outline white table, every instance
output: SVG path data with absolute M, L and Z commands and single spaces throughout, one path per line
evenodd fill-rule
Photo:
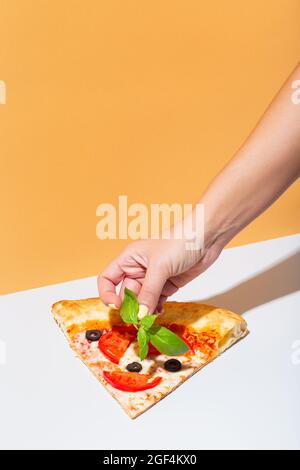
M 300 448 L 300 234 L 241 247 L 225 250 L 214 266 L 174 297 L 178 300 L 203 300 L 233 309 L 246 315 L 251 334 L 197 374 L 175 392 L 136 420 L 131 421 L 69 348 L 63 335 L 51 317 L 50 308 L 52 303 L 63 298 L 83 298 L 97 295 L 95 278 L 89 278 L 3 296 L 0 301 L 0 448 L 138 449 L 195 449 Z

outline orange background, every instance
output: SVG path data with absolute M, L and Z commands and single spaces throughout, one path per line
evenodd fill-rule
M 1 294 L 95 274 L 125 245 L 125 241 L 101 241 L 96 238 L 96 207 L 103 202 L 117 203 L 118 194 L 127 194 L 129 203 L 195 203 L 210 180 L 240 145 L 299 59 L 300 0 L 239 1 L 143 0 L 0 0 L 0 78 L 7 84 L 7 104 L 0 107 L 1 203 Z M 296 183 L 277 203 L 236 238 L 233 244 L 241 244 L 289 234 L 300 231 L 299 209 L 300 187 Z

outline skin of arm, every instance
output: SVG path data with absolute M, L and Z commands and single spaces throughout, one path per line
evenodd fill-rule
M 186 239 L 179 240 L 172 238 L 168 240 L 145 240 L 132 243 L 111 263 L 106 267 L 98 279 L 99 294 L 104 303 L 120 307 L 125 286 L 134 291 L 138 296 L 140 307 L 139 318 L 154 311 L 161 311 L 167 298 L 204 271 L 215 261 L 228 242 L 240 231 L 274 202 L 300 175 L 300 103 L 296 104 L 292 99 L 293 89 L 291 84 L 300 79 L 300 63 L 296 68 L 277 95 L 249 137 L 225 167 L 210 184 L 200 200 L 205 209 L 204 231 L 205 239 L 205 249 L 186 251 Z M 122 282 L 119 296 L 116 292 L 116 286 Z
M 291 99 L 293 91 L 292 85 L 295 80 L 300 78 L 300 64 L 296 68 L 273 101 L 254 130 L 233 158 L 212 182 L 202 197 L 201 201 L 205 206 L 205 210 L 208 216 L 207 222 L 208 230 L 207 236 L 208 244 L 212 244 L 218 237 L 224 246 L 240 231 L 268 207 L 299 177 L 300 169 L 300 105 L 295 104 Z

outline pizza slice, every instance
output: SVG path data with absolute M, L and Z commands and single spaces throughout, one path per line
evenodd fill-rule
M 137 330 L 134 325 L 128 325 L 123 322 L 119 311 L 104 305 L 98 297 L 76 301 L 64 300 L 54 304 L 52 310 L 55 319 L 65 334 L 72 348 L 109 392 L 116 399 L 131 418 L 135 418 L 166 396 L 191 376 L 248 333 L 246 321 L 240 316 L 224 309 L 202 304 L 186 302 L 166 302 L 164 313 L 158 316 L 156 323 L 167 328 L 183 339 L 189 348 L 187 352 L 175 358 L 162 354 L 150 343 L 147 358 L 141 362 L 137 340 Z

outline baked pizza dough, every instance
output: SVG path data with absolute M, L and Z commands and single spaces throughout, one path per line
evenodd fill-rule
M 165 371 L 164 364 L 169 357 L 157 352 L 141 361 L 138 354 L 138 347 L 136 339 L 131 341 L 117 365 L 99 350 L 98 341 L 89 341 L 86 337 L 86 332 L 92 330 L 99 330 L 105 334 L 110 331 L 119 330 L 124 326 L 118 310 L 108 307 L 98 298 L 91 298 L 82 300 L 64 300 L 53 304 L 52 311 L 55 319 L 65 334 L 72 348 L 109 392 L 116 399 L 131 418 L 135 418 L 155 404 L 175 389 L 192 375 L 203 367 L 248 333 L 246 322 L 241 316 L 225 309 L 207 305 L 189 302 L 166 302 L 164 309 L 164 313 L 158 316 L 156 323 L 169 328 L 183 338 L 191 347 L 189 351 L 183 355 L 176 357 L 182 364 L 181 370 L 175 372 Z M 153 381 L 161 378 L 160 382 L 152 388 L 146 390 L 133 392 L 120 390 L 111 385 L 105 378 L 105 371 L 112 372 L 116 371 L 127 372 L 126 366 L 134 361 L 142 364 L 142 374 L 147 374 Z

